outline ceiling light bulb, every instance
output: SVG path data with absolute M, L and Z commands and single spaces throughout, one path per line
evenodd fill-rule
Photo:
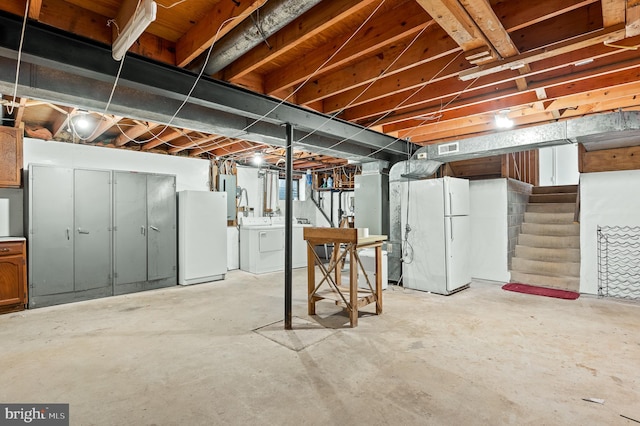
M 86 130 L 89 128 L 90 124 L 88 119 L 86 115 L 80 115 L 75 121 L 75 127 L 76 127 L 80 130 Z
M 263 158 L 261 153 L 258 153 L 254 154 L 252 161 L 254 165 L 259 166 L 263 163 Z
M 513 127 L 514 123 L 506 114 L 497 114 L 495 117 L 495 123 L 497 128 L 505 129 Z

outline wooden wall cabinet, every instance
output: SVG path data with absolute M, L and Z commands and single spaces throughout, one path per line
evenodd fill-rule
M 5 237 L 0 239 L 0 314 L 18 311 L 25 309 L 27 302 L 26 243 L 24 238 Z
M 21 180 L 23 164 L 23 133 L 22 129 L 17 128 L 0 126 L 0 187 L 17 188 L 21 187 Z

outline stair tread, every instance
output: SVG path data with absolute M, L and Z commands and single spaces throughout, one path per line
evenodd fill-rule
M 580 248 L 556 247 L 534 247 L 517 244 L 515 248 L 515 257 L 524 259 L 548 261 L 557 261 L 580 262 Z
M 526 259 L 514 257 L 512 260 L 512 271 L 515 271 L 524 273 L 539 274 L 547 276 L 560 277 L 579 277 L 580 271 L 580 262 L 569 262 L 565 261 L 559 262 L 536 260 Z
M 559 185 L 557 186 L 537 186 L 532 188 L 532 194 L 553 193 L 563 193 L 570 192 L 578 193 L 578 185 Z
M 562 236 L 554 236 L 520 233 L 518 237 L 517 243 L 522 246 L 544 248 L 562 248 L 560 247 L 574 248 L 578 249 L 580 246 L 580 235 Z
M 549 224 L 570 224 L 574 223 L 574 212 L 525 212 L 524 217 L 524 223 Z
M 547 224 L 533 223 L 526 222 L 522 224 L 521 232 L 527 234 L 545 236 L 579 236 L 580 232 L 580 226 L 576 223 Z
M 511 271 L 511 281 L 526 284 L 541 286 L 551 288 L 555 288 L 579 292 L 580 286 L 580 279 L 577 277 L 553 277 L 542 275 L 527 273 L 523 273 L 515 271 Z
M 575 203 L 577 199 L 577 193 L 547 193 L 543 194 L 531 194 L 529 198 L 529 203 L 555 203 L 559 202 L 568 203 Z
M 575 212 L 576 205 L 574 201 L 573 203 L 528 203 L 526 208 L 526 212 L 543 213 L 571 213 Z

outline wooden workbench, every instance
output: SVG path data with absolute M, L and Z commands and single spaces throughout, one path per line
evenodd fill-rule
M 358 309 L 371 303 L 376 303 L 376 314 L 382 314 L 382 243 L 388 238 L 383 235 L 373 235 L 358 239 L 356 228 L 334 228 L 304 227 L 303 237 L 307 241 L 308 289 L 308 315 L 315 315 L 315 305 L 317 301 L 325 299 L 334 301 L 336 305 L 345 307 L 349 314 L 351 327 L 357 326 L 358 320 Z M 376 275 L 375 286 L 372 285 L 362 265 L 357 251 L 364 248 L 375 248 L 375 261 Z M 334 249 L 328 267 L 323 263 L 315 252 L 315 245 L 334 244 Z M 349 283 L 348 287 L 343 287 L 341 281 L 341 266 L 348 255 L 349 256 L 350 268 Z M 359 268 L 365 278 L 369 288 L 358 288 L 358 278 Z M 323 275 L 320 281 L 316 284 L 315 265 L 320 267 Z

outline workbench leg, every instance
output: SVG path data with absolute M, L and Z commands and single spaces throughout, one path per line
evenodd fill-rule
M 350 316 L 350 324 L 352 328 L 358 326 L 358 288 L 357 290 L 358 282 L 358 262 L 356 257 L 357 255 L 355 245 L 351 245 L 349 249 L 350 253 L 350 277 L 349 288 L 351 311 L 349 312 Z
M 336 266 L 334 272 L 335 282 L 337 286 L 341 286 L 342 282 L 341 277 L 341 264 L 343 263 L 338 260 L 339 259 L 341 254 L 340 243 L 334 243 L 334 247 L 332 253 L 332 258 L 335 263 L 336 261 Z
M 310 297 L 313 293 L 315 289 L 315 270 L 316 260 L 314 254 L 314 249 L 311 244 L 307 243 L 307 258 L 308 292 L 308 315 L 315 315 L 315 298 Z
M 382 314 L 382 249 L 380 245 L 376 247 L 375 252 L 376 284 L 375 282 L 376 292 L 376 314 Z

